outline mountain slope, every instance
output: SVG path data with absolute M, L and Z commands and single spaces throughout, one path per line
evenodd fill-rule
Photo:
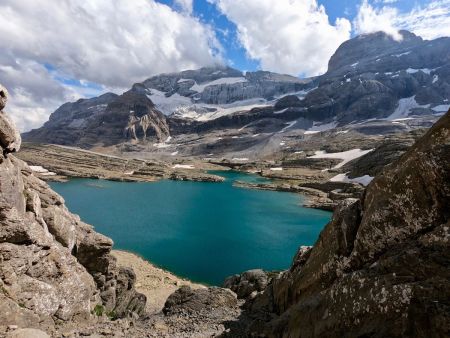
M 186 135 L 210 135 L 232 129 L 266 135 L 264 139 L 247 139 L 247 149 L 273 138 L 274 134 L 285 130 L 286 124 L 291 124 L 290 131 L 306 131 L 305 135 L 347 126 L 362 133 L 373 134 L 406 131 L 412 128 L 427 126 L 450 107 L 450 38 L 442 38 L 431 41 L 425 41 L 411 33 L 402 31 L 402 41 L 396 41 L 384 33 L 376 33 L 357 37 L 342 44 L 330 59 L 328 72 L 316 78 L 303 80 L 290 76 L 261 71 L 244 73 L 228 67 L 216 67 L 155 76 L 133 86 L 131 90 L 120 96 L 109 94 L 64 105 L 55 112 L 44 126 L 23 135 L 26 141 L 68 144 L 85 147 L 114 145 L 128 143 L 143 146 L 148 153 L 153 150 L 147 146 L 156 143 L 153 151 L 157 151 L 169 136 L 174 137 Z M 199 152 L 193 148 L 187 153 L 194 154 Z M 368 122 L 375 119 L 377 124 Z

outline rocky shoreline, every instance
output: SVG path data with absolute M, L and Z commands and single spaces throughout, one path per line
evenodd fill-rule
M 305 207 L 320 209 L 328 211 L 333 211 L 337 204 L 338 203 L 328 198 L 328 194 L 320 190 L 281 182 L 282 183 L 252 183 L 237 181 L 234 186 L 242 188 L 261 190 L 265 190 L 297 193 L 306 196 L 302 204 Z
M 232 170 L 244 172 L 250 172 L 271 179 L 272 183 L 262 184 L 255 184 L 243 182 L 236 182 L 235 186 L 245 188 L 291 192 L 299 193 L 307 197 L 303 206 L 327 210 L 333 210 L 342 198 L 360 196 L 363 188 L 356 184 L 340 182 L 328 182 L 330 174 L 319 170 L 306 167 L 288 169 L 283 174 L 272 172 L 267 168 L 269 164 L 264 162 L 242 163 L 223 160 L 219 161 L 188 158 L 180 163 L 170 163 L 158 161 L 131 159 L 70 147 L 55 145 L 45 145 L 24 143 L 18 157 L 40 170 L 33 172 L 38 177 L 46 181 L 64 181 L 72 177 L 101 179 L 128 182 L 152 182 L 164 179 L 184 181 L 211 182 L 221 182 L 225 179 L 219 175 L 208 174 L 209 170 Z
M 183 286 L 188 286 L 193 289 L 207 288 L 205 285 L 194 283 L 188 280 L 177 276 L 163 269 L 156 266 L 150 262 L 133 253 L 120 250 L 113 250 L 112 254 L 117 260 L 118 266 L 128 267 L 132 268 L 136 275 L 136 282 L 135 287 L 137 291 L 143 294 L 147 297 L 146 311 L 150 314 L 155 314 L 161 312 L 168 297 L 180 287 Z
M 17 154 L 19 158 L 34 166 L 39 166 L 57 175 L 43 174 L 39 172 L 34 172 L 39 178 L 48 181 L 58 181 L 65 180 L 71 177 L 101 179 L 128 182 L 151 182 L 163 179 L 190 181 L 215 182 L 219 182 L 224 181 L 222 177 L 209 174 L 205 171 L 209 169 L 225 168 L 212 165 L 205 165 L 198 168 L 191 164 L 179 164 L 175 163 L 171 164 L 159 161 L 155 161 L 136 159 L 129 159 L 82 149 L 64 146 L 43 144 L 23 143 L 21 152 Z

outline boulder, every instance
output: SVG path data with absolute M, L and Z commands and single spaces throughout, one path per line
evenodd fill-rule
M 0 84 L 0 112 L 6 106 L 8 99 L 8 93 L 7 89 Z
M 246 298 L 250 296 L 256 294 L 253 292 L 259 292 L 263 291 L 266 287 L 268 283 L 269 279 L 268 273 L 260 269 L 252 269 L 254 270 L 249 270 L 239 275 L 235 275 L 227 278 L 223 283 L 223 287 L 230 289 L 237 294 L 238 298 Z
M 234 293 L 227 289 L 212 287 L 205 289 L 193 289 L 188 286 L 181 286 L 180 288 L 168 297 L 163 309 L 163 313 L 167 315 L 184 312 L 188 313 L 205 312 L 211 311 L 222 308 L 225 309 L 234 307 L 238 304 L 236 295 Z
M 18 151 L 20 148 L 21 142 L 21 138 L 20 134 L 17 130 L 14 123 L 5 113 L 0 111 L 0 145 L 3 150 L 3 154 L 6 154 Z

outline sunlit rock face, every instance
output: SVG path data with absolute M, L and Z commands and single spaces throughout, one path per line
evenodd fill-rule
M 91 226 L 82 222 L 78 216 L 71 214 L 65 206 L 63 198 L 53 191 L 46 183 L 35 177 L 28 165 L 10 154 L 20 149 L 20 136 L 4 111 L 0 111 L 0 143 L 2 150 L 0 154 L 0 322 L 2 326 L 15 325 L 22 327 L 41 327 L 48 331 L 54 330 L 56 325 L 67 323 L 86 323 L 97 320 L 92 311 L 99 306 L 118 317 L 141 314 L 145 306 L 145 297 L 134 290 L 135 277 L 132 271 L 117 267 L 114 259 L 110 254 L 112 243 L 110 239 L 95 232 Z M 0 86 L 3 107 L 6 102 L 7 93 Z

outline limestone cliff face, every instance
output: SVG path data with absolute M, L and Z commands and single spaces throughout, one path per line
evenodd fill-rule
M 334 214 L 332 221 L 328 224 L 311 250 L 304 250 L 297 255 L 291 268 L 272 281 L 263 294 L 252 301 L 250 315 L 254 320 L 248 331 L 270 337 L 444 337 L 450 334 L 450 133 L 450 111 L 397 161 L 386 168 L 368 187 L 362 199 L 347 199 Z
M 169 127 L 163 114 L 156 109 L 153 103 L 137 85 L 132 89 L 119 96 L 111 93 L 107 93 L 95 98 L 87 99 L 81 99 L 73 103 L 66 103 L 56 110 L 42 128 L 33 130 L 24 135 L 24 139 L 42 143 L 53 143 L 67 145 L 75 145 L 81 147 L 86 147 L 98 144 L 107 146 L 132 140 L 142 142 L 151 138 L 157 142 L 162 142 L 170 136 Z
M 118 268 L 110 253 L 113 243 L 110 239 L 95 232 L 91 226 L 81 221 L 79 217 L 70 213 L 64 204 L 63 198 L 50 189 L 48 185 L 34 176 L 28 165 L 10 154 L 20 149 L 20 137 L 11 121 L 7 118 L 5 112 L 0 111 L 0 144 L 2 151 L 0 155 L 0 333 L 6 325 L 41 328 L 51 332 L 58 325 L 68 323 L 87 322 L 97 320 L 93 312 L 96 307 L 115 317 L 134 316 L 139 315 L 145 307 L 145 297 L 134 290 L 135 275 L 131 270 Z M 5 106 L 7 92 L 0 86 L 1 108 Z

